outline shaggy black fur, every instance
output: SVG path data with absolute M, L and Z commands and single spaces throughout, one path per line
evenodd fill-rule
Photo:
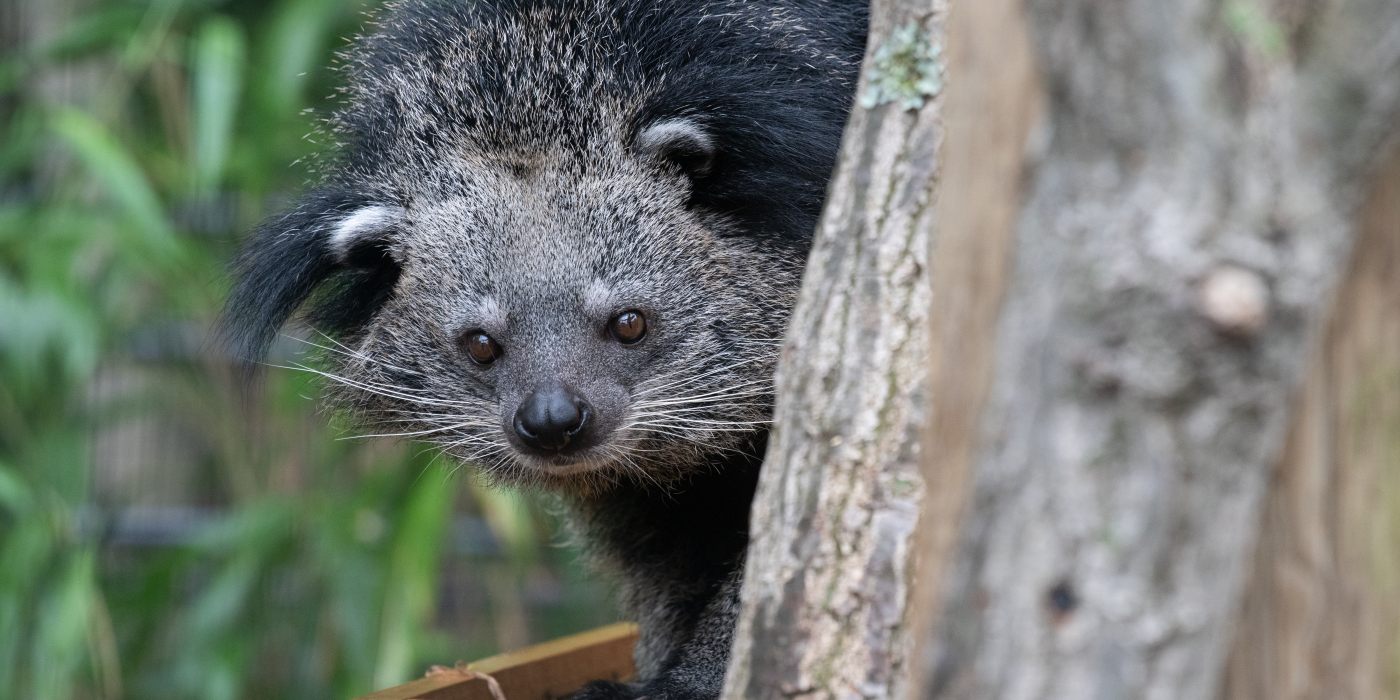
M 624 577 L 625 604 L 643 625 L 638 684 L 591 683 L 577 698 L 714 698 L 719 693 L 737 606 L 752 495 L 766 437 L 777 348 L 834 162 L 864 45 L 865 3 L 857 0 L 579 0 L 406 0 L 391 4 L 346 56 L 347 99 L 328 125 L 341 147 L 324 169 L 324 182 L 291 211 L 262 225 L 235 265 L 237 284 L 226 311 L 225 334 L 238 356 L 256 363 L 284 322 L 303 306 L 311 323 L 343 345 L 326 357 L 338 402 L 370 422 L 402 426 L 501 482 L 561 491 L 571 505 L 575 529 L 600 564 Z M 533 391 L 562 385 L 592 408 L 586 444 L 567 455 L 542 452 L 521 443 L 511 420 Z M 609 319 L 629 309 L 645 315 L 646 341 L 621 346 L 605 333 Z M 504 351 L 490 367 L 464 359 L 461 338 L 488 332 Z

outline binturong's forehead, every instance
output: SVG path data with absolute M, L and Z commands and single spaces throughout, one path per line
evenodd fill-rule
M 533 167 L 520 167 L 520 159 L 475 158 L 457 180 L 459 186 L 451 193 L 423 192 L 407 201 L 405 223 L 394 247 L 403 267 L 402 284 L 424 287 L 438 295 L 489 296 L 506 311 L 522 305 L 686 304 L 716 255 L 714 235 L 685 204 L 685 182 L 638 161 L 633 163 L 622 148 L 582 168 L 569 166 L 570 159 L 535 158 Z
M 461 185 L 457 161 L 482 156 L 509 161 L 512 168 L 534 169 L 544 160 L 587 158 L 616 141 L 635 126 L 649 95 L 656 93 L 655 78 L 635 61 L 638 38 L 623 33 L 605 3 L 588 0 L 568 3 L 504 3 L 502 8 L 481 2 L 394 2 L 375 33 L 361 39 L 347 56 L 351 78 L 348 103 L 332 122 L 353 145 L 349 170 L 410 189 L 426 182 L 442 188 Z

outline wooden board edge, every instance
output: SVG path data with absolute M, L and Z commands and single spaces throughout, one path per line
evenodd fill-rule
M 609 645 L 625 643 L 630 649 L 640 634 L 636 623 L 622 622 L 575 634 L 486 658 L 466 665 L 466 669 L 492 675 L 544 662 L 548 659 L 562 657 L 578 652 Z M 472 700 L 490 697 L 485 681 L 451 675 L 442 675 L 421 678 L 393 687 L 376 691 L 355 700 Z M 599 669 L 599 678 L 607 677 L 614 672 L 610 669 Z
M 511 668 L 537 662 L 547 658 L 561 655 L 584 648 L 603 645 L 629 638 L 635 639 L 639 634 L 639 628 L 635 623 L 621 622 L 504 653 L 467 664 L 469 670 L 492 674 Z

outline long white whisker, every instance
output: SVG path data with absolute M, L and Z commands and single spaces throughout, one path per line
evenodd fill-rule
M 689 408 L 666 410 L 636 411 L 630 414 L 630 418 L 650 418 L 654 417 L 665 418 L 670 418 L 695 422 L 702 422 L 715 419 L 696 417 L 701 416 L 712 415 L 717 407 L 698 407 L 696 408 Z M 767 423 L 772 421 L 764 420 L 748 420 L 742 422 L 753 423 Z M 735 408 L 730 405 L 723 408 Z
M 323 332 L 317 331 L 317 333 L 337 347 L 331 347 L 317 343 L 307 339 L 301 338 L 288 334 L 282 334 L 287 338 L 325 351 L 360 360 L 373 365 L 377 365 L 410 375 L 417 375 L 421 373 L 410 371 L 380 359 L 365 354 L 344 344 Z
M 311 373 L 347 386 L 360 389 L 373 394 L 422 404 L 455 407 L 473 407 L 482 405 L 481 402 L 467 402 L 433 399 L 414 395 L 401 388 L 391 387 L 354 380 L 338 375 L 298 364 L 290 366 L 280 366 L 284 369 L 300 370 Z
M 658 420 L 638 420 L 627 423 L 627 427 L 642 426 L 674 426 L 683 429 L 687 424 L 704 426 L 704 430 L 752 431 L 754 426 L 769 425 L 772 421 L 725 421 L 703 420 L 688 420 L 684 423 L 678 423 L 674 421 Z
M 635 393 L 634 396 L 645 396 L 655 392 L 675 387 L 688 385 L 715 374 L 730 371 L 740 367 L 767 359 L 766 357 L 757 357 L 710 370 L 701 374 L 691 376 L 665 384 L 659 386 L 649 387 Z
M 761 391 L 733 392 L 727 391 L 715 391 L 704 394 L 678 397 L 674 399 L 636 402 L 632 407 L 639 409 L 666 406 L 688 405 L 698 403 L 730 403 L 732 400 L 771 396 L 771 392 Z
M 409 432 L 389 433 L 369 434 L 344 437 L 339 439 L 371 438 L 386 437 L 411 437 L 428 435 L 480 424 L 478 421 L 468 421 L 429 429 Z

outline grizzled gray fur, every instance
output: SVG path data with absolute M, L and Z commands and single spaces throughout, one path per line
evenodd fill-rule
M 324 359 L 337 404 L 351 409 L 369 429 L 429 441 L 499 484 L 544 488 L 564 496 L 576 531 L 601 567 L 623 578 L 625 607 L 642 625 L 638 683 L 590 683 L 578 698 L 714 698 L 720 689 L 735 618 L 752 494 L 766 439 L 776 354 L 837 148 L 864 42 L 865 7 L 851 0 L 722 1 L 650 0 L 407 0 L 389 5 L 346 57 L 349 87 L 330 126 L 341 145 L 321 184 L 291 211 L 264 224 L 236 265 L 238 283 L 226 313 L 227 337 L 244 359 L 256 362 L 282 324 L 299 309 L 335 343 Z

